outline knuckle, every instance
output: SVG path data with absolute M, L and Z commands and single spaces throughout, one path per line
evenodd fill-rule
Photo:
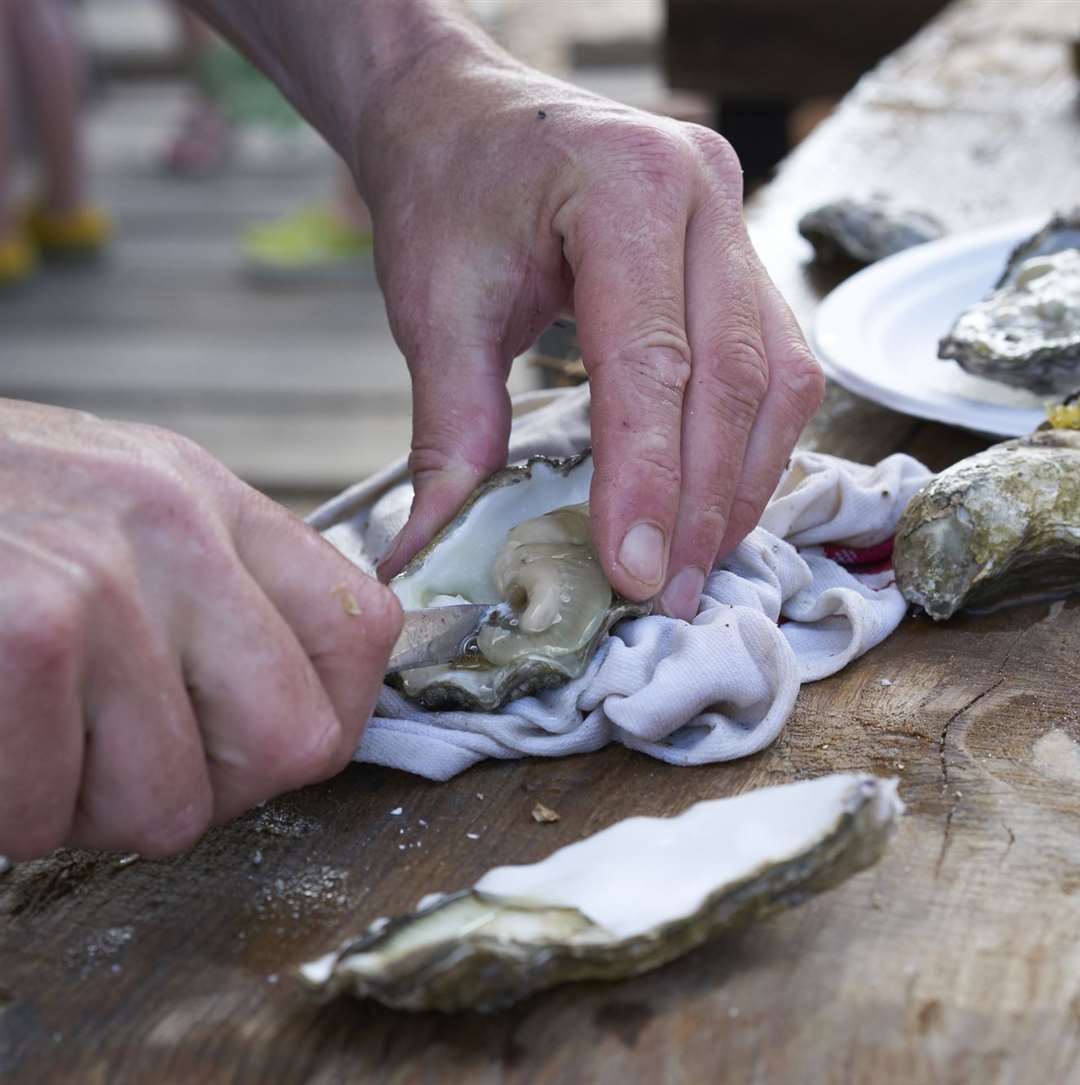
M 63 671 L 81 643 L 85 613 L 84 594 L 75 583 L 68 579 L 61 583 L 43 581 L 23 590 L 6 615 L 0 637 L 3 660 L 24 676 L 42 677 Z
M 726 180 L 738 180 L 741 186 L 743 172 L 741 163 L 737 153 L 731 143 L 718 132 L 700 125 L 686 125 L 692 138 L 707 167 L 715 174 Z
M 690 157 L 687 141 L 675 130 L 664 124 L 644 122 L 629 123 L 621 122 L 610 129 L 605 140 L 607 150 L 620 162 L 640 178 L 645 178 L 662 185 L 684 185 L 688 182 Z
M 789 360 L 783 371 L 783 386 L 789 399 L 793 402 L 801 415 L 807 419 L 820 407 L 825 395 L 826 382 L 823 370 L 811 353 L 802 343 L 793 346 L 788 356 Z
M 636 453 L 640 470 L 648 480 L 648 487 L 663 493 L 678 493 L 683 481 L 679 463 L 673 452 L 667 455 L 665 443 L 654 441 L 651 446 L 643 442 Z
M 728 344 L 718 356 L 718 363 L 714 370 L 702 376 L 699 386 L 707 409 L 725 422 L 747 428 L 753 420 L 768 389 L 770 380 L 769 369 L 762 345 L 758 339 L 747 336 Z
M 609 369 L 614 370 L 613 377 L 621 383 L 626 382 L 652 399 L 657 392 L 665 393 L 679 402 L 689 382 L 692 371 L 691 349 L 684 329 L 675 318 L 658 317 L 633 332 L 615 352 L 595 359 L 590 367 L 593 373 Z

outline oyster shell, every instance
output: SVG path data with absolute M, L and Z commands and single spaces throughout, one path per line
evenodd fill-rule
M 648 613 L 649 605 L 631 603 L 612 593 L 592 544 L 588 500 L 593 466 L 590 453 L 563 461 L 538 457 L 496 473 L 475 492 L 453 521 L 390 584 L 406 609 L 470 602 L 510 602 L 517 613 L 509 629 L 502 625 L 485 626 L 478 635 L 478 655 L 467 664 L 420 668 L 401 672 L 395 679 L 404 693 L 425 707 L 490 711 L 515 698 L 558 685 L 582 674 L 604 635 L 623 617 Z
M 893 559 L 898 585 L 907 600 L 922 607 L 936 620 L 946 619 L 962 608 L 986 609 L 1009 603 L 1060 596 L 1080 589 L 1080 430 L 1051 429 L 999 444 L 956 464 L 934 478 L 911 500 L 897 527 Z
M 865 775 L 839 774 L 696 804 L 674 818 L 630 818 L 558 851 L 535 865 L 495 868 L 468 891 L 425 899 L 417 912 L 389 922 L 378 921 L 367 933 L 299 969 L 301 982 L 325 996 L 345 992 L 409 1010 L 493 1010 L 560 983 L 588 979 L 612 980 L 639 974 L 669 962 L 724 930 L 798 903 L 876 862 L 903 807 L 896 793 L 896 782 Z
M 1001 276 L 991 293 L 959 316 L 950 331 L 939 343 L 939 358 L 955 360 L 963 369 L 976 375 L 1039 393 L 1061 393 L 1076 387 L 1080 373 L 1080 208 L 1068 214 L 1055 216 L 1046 227 L 1014 249 Z
M 944 226 L 933 216 L 919 211 L 895 209 L 887 199 L 882 197 L 861 200 L 847 198 L 833 201 L 803 215 L 798 224 L 799 233 L 813 245 L 817 259 L 826 263 L 848 260 L 861 264 L 869 264 L 906 249 L 942 237 L 945 232 Z

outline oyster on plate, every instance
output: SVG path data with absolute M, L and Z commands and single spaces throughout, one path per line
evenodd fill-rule
M 897 527 L 893 558 L 898 585 L 907 600 L 922 607 L 936 620 L 946 619 L 962 608 L 987 609 L 1006 604 L 1058 597 L 1080 589 L 1080 430 L 1050 429 L 997 445 L 957 463 L 931 480 L 910 502 Z
M 856 774 L 837 774 L 797 783 L 760 789 L 732 798 L 701 802 L 672 818 L 633 817 L 559 850 L 537 864 L 493 868 L 470 889 L 451 895 L 426 897 L 412 915 L 375 922 L 366 933 L 299 969 L 301 982 L 327 997 L 343 992 L 409 1010 L 494 1010 L 557 984 L 581 980 L 612 980 L 641 974 L 682 955 L 722 931 L 797 904 L 873 864 L 880 857 L 902 808 L 895 781 Z
M 803 215 L 798 224 L 799 233 L 813 245 L 816 258 L 826 264 L 846 260 L 862 264 L 869 264 L 919 244 L 940 238 L 945 232 L 944 226 L 933 216 L 919 211 L 896 209 L 884 196 L 862 200 L 846 198 L 833 201 Z
M 394 677 L 404 693 L 425 707 L 490 711 L 515 698 L 559 685 L 583 673 L 602 639 L 620 618 L 648 613 L 648 604 L 632 604 L 613 593 L 592 544 L 588 500 L 593 467 L 589 452 L 564 461 L 538 457 L 496 473 L 474 493 L 456 517 L 390 584 L 406 610 L 464 603 L 508 603 L 515 613 L 509 622 L 482 626 L 477 639 L 477 653 L 466 663 L 411 669 Z
M 1038 393 L 1049 394 L 1070 391 L 1080 380 L 1080 209 L 1054 217 L 1043 229 L 1013 250 L 1003 274 L 989 295 L 959 315 L 950 331 L 939 343 L 938 357 L 954 360 L 969 373 Z

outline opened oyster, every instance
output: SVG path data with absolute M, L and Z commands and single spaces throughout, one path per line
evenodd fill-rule
M 1060 393 L 1075 387 L 1080 376 L 1080 208 L 1067 215 L 1056 215 L 1044 229 L 1017 247 L 1011 255 L 1003 275 L 988 296 L 961 314 L 939 345 L 939 358 L 955 360 L 967 372 L 1039 393 Z
M 956 464 L 933 479 L 913 498 L 898 524 L 893 559 L 898 584 L 906 599 L 924 608 L 935 619 L 946 619 L 962 608 L 986 609 L 1005 604 L 1060 596 L 1080 589 L 1080 430 L 1051 429 L 999 444 Z
M 425 707 L 493 710 L 509 700 L 560 684 L 583 673 L 602 638 L 623 617 L 648 613 L 648 605 L 630 603 L 613 594 L 592 544 L 588 500 L 593 467 L 590 453 L 563 461 L 534 457 L 525 464 L 498 472 L 476 491 L 454 521 L 390 583 L 405 609 L 415 609 L 459 603 L 509 603 L 516 613 L 509 625 L 485 625 L 478 636 L 478 655 L 468 663 L 406 670 L 396 677 L 403 691 Z
M 944 226 L 931 215 L 918 211 L 895 209 L 884 196 L 865 200 L 841 199 L 826 204 L 803 215 L 798 224 L 799 232 L 814 246 L 816 259 L 828 263 L 845 260 L 869 264 L 909 248 L 941 237 L 945 232 Z
M 559 983 L 588 979 L 612 980 L 639 974 L 669 962 L 724 930 L 802 902 L 877 861 L 902 808 L 894 782 L 865 775 L 840 774 L 696 804 L 675 818 L 630 818 L 558 851 L 537 864 L 493 869 L 470 890 L 424 900 L 416 913 L 391 921 L 377 921 L 367 933 L 299 970 L 303 983 L 326 996 L 346 992 L 404 1009 L 492 1010 Z

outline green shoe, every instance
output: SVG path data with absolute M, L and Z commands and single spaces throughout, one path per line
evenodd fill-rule
M 253 277 L 270 281 L 318 282 L 353 278 L 371 274 L 372 237 L 369 230 L 359 230 L 344 222 L 325 207 L 308 208 L 278 221 L 249 228 L 243 235 L 242 244 L 247 270 Z

